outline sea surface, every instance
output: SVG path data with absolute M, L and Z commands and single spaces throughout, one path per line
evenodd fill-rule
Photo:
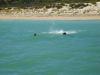
M 100 75 L 100 20 L 93 20 L 75 21 L 55 20 L 9 20 L 0 20 L 0 75 Z M 67 35 L 63 35 L 64 31 Z M 35 33 L 36 35 L 36 36 L 34 35 Z

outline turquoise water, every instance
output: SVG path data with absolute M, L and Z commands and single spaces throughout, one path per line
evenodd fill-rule
M 0 20 L 0 75 L 100 75 L 100 21 L 93 20 L 89 21 L 58 21 L 54 20 L 46 21 L 23 20 Z M 69 35 L 62 35 L 62 32 L 65 32 Z M 37 33 L 37 36 L 34 36 L 34 33 Z

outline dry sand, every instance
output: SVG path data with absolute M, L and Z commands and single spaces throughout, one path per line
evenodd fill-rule
M 38 17 L 34 16 L 25 17 L 21 16 L 15 16 L 17 17 L 13 16 L 0 16 L 0 20 L 7 20 L 11 19 L 11 20 L 15 19 L 22 20 L 100 20 L 100 16 L 44 16 L 46 17 L 42 16 L 36 16 Z

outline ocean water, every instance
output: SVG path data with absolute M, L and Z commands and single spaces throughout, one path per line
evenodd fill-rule
M 100 75 L 100 21 L 93 20 L 79 21 L 74 21 L 46 20 L 45 21 L 39 20 L 0 20 L 0 75 Z M 67 35 L 62 35 L 63 31 L 67 33 Z M 35 33 L 38 35 L 34 36 L 34 34 Z

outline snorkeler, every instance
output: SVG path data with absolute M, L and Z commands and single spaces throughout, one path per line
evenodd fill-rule
M 38 34 L 34 33 L 34 37 L 35 36 Z
M 67 35 L 67 33 L 65 32 L 61 33 L 64 35 Z

